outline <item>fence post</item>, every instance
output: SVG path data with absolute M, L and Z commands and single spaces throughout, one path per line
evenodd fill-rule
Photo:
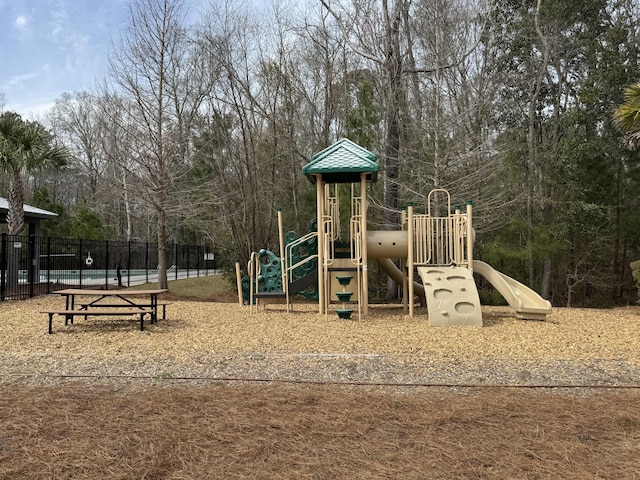
M 175 269 L 174 277 L 177 281 L 178 277 L 178 245 L 176 242 L 175 246 L 175 250 L 174 259 L 175 264 L 174 264 L 176 268 Z
M 186 262 L 187 274 L 187 278 L 189 278 L 189 271 L 191 266 L 190 263 L 190 257 L 189 252 L 190 254 L 190 248 L 188 244 L 186 247 Z M 185 248 L 184 245 L 183 248 Z
M 51 237 L 47 237 L 47 273 L 46 281 L 47 283 L 46 292 L 48 295 L 51 291 L 51 284 L 50 280 L 51 268 Z
M 83 277 L 83 263 L 84 265 L 83 256 L 83 244 L 82 239 L 79 239 L 79 288 L 82 288 L 83 282 L 82 283 Z
M 105 247 L 106 252 L 105 253 L 105 290 L 108 290 L 109 280 L 109 266 L 110 262 L 109 253 L 109 242 L 110 241 L 106 240 Z
M 146 242 L 145 259 L 145 268 L 146 282 L 144 283 L 149 283 L 149 242 Z
M 130 280 L 131 272 L 130 274 L 131 268 L 131 242 L 129 239 L 128 243 L 127 262 L 127 267 L 126 265 L 127 271 L 127 287 L 130 287 Z
M 27 280 L 29 284 L 29 297 L 32 298 L 34 297 L 34 286 L 36 269 L 35 248 L 35 235 L 29 235 L 28 240 L 28 250 L 27 254 L 28 260 L 27 269 Z
M 7 234 L 3 232 L 2 237 L 1 245 L 0 274 L 0 301 L 3 301 L 5 299 L 6 291 L 6 282 L 7 260 Z

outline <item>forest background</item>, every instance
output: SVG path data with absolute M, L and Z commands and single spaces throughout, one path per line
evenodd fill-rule
M 555 305 L 601 307 L 630 304 L 638 300 L 629 263 L 640 259 L 640 151 L 632 149 L 613 121 L 614 110 L 623 102 L 624 87 L 640 80 L 640 1 L 634 0 L 365 0 L 275 1 L 259 8 L 251 2 L 213 0 L 193 24 L 186 24 L 186 8 L 181 0 L 131 0 L 129 21 L 115 37 L 108 76 L 90 91 L 65 93 L 41 122 L 50 131 L 52 141 L 71 153 L 64 169 L 25 172 L 25 202 L 60 214 L 44 226 L 43 235 L 209 245 L 217 250 L 219 263 L 229 266 L 238 258 L 245 266 L 251 252 L 266 247 L 278 252 L 277 210 L 282 208 L 285 229 L 305 234 L 315 213 L 315 189 L 300 172 L 311 156 L 344 136 L 378 154 L 382 174 L 370 190 L 372 229 L 399 229 L 400 208 L 411 200 L 418 211 L 425 208 L 427 195 L 434 188 L 448 189 L 455 204 L 474 201 L 475 256 L 535 289 Z M 372 286 L 380 299 L 392 291 L 380 272 Z M 10 175 L 0 174 L 0 195 L 9 195 Z

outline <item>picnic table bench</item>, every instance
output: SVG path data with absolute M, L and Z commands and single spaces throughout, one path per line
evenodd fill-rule
M 69 322 L 73 325 L 73 317 L 78 316 L 84 316 L 85 320 L 89 316 L 121 316 L 140 315 L 140 331 L 144 330 L 144 318 L 145 314 L 152 314 L 152 309 L 131 309 L 127 310 L 120 308 L 109 310 L 98 309 L 86 310 L 50 310 L 40 311 L 43 313 L 48 314 L 48 333 L 51 335 L 52 331 L 53 315 L 65 316 L 65 327 Z
M 52 333 L 53 315 L 65 316 L 65 325 L 72 324 L 75 316 L 82 316 L 86 318 L 90 316 L 123 316 L 140 315 L 140 330 L 144 330 L 144 317 L 148 314 L 153 325 L 158 320 L 158 307 L 162 307 L 162 318 L 166 319 L 166 306 L 172 302 L 158 302 L 158 295 L 167 291 L 166 289 L 143 290 L 100 290 L 78 289 L 67 289 L 52 292 L 65 297 L 65 309 L 58 309 L 44 310 L 40 312 L 48 315 L 49 328 L 48 333 Z M 76 297 L 97 297 L 76 303 Z M 119 302 L 113 302 L 117 298 Z
M 78 304 L 81 308 L 94 306 L 92 307 L 98 306 L 102 308 L 122 308 L 128 306 L 128 304 L 108 303 L 101 303 L 98 305 L 93 305 L 90 303 L 80 303 Z M 162 310 L 162 320 L 166 320 L 166 307 L 172 304 L 174 302 L 166 301 L 158 301 L 155 306 L 159 309 L 161 306 Z M 147 303 L 136 303 L 136 307 L 149 308 L 153 308 L 154 305 Z

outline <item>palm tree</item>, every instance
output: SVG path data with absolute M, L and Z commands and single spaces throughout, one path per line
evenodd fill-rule
M 58 168 L 65 165 L 68 158 L 68 154 L 65 148 L 52 145 L 53 139 L 49 132 L 39 123 L 25 121 L 15 112 L 5 112 L 0 117 L 0 172 L 7 173 L 10 178 L 7 221 L 10 235 L 18 235 L 22 232 L 24 225 L 24 192 L 23 175 L 51 167 Z
M 633 148 L 640 146 L 640 82 L 628 86 L 625 90 L 624 95 L 624 103 L 617 108 L 614 114 L 614 119 L 615 123 L 621 131 L 625 133 L 630 146 Z

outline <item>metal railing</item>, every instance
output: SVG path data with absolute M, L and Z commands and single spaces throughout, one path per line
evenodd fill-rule
M 317 260 L 318 256 L 317 254 L 311 255 L 300 255 L 301 259 L 296 263 L 294 263 L 294 250 L 305 245 L 314 239 L 318 237 L 318 232 L 310 232 L 305 235 L 293 241 L 285 246 L 285 258 L 284 265 L 286 284 L 290 283 L 294 277 L 293 271 L 312 261 Z
M 463 265 L 468 266 L 468 255 L 466 246 L 467 220 L 466 214 L 455 213 L 447 217 L 432 217 L 428 215 L 414 215 L 413 219 L 414 243 L 414 265 Z
M 158 249 L 156 244 L 145 242 L 104 241 L 28 236 L 14 236 L 2 233 L 0 240 L 0 300 L 23 299 L 45 294 L 67 287 L 116 288 L 158 281 Z M 217 266 L 213 249 L 202 246 L 168 244 L 166 255 L 169 280 L 214 274 Z

